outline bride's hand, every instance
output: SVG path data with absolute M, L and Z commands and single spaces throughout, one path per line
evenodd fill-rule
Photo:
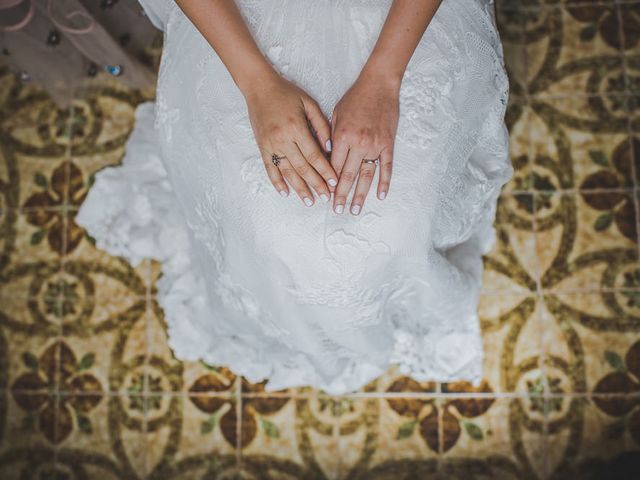
M 400 80 L 363 70 L 356 81 L 335 106 L 332 116 L 332 138 L 333 148 L 331 156 L 331 164 L 339 176 L 339 180 L 334 197 L 334 211 L 342 214 L 347 197 L 357 177 L 356 188 L 352 199 L 350 211 L 355 215 L 359 214 L 372 182 L 376 166 L 372 163 L 362 163 L 362 158 L 371 159 L 379 158 L 379 180 L 377 190 L 379 199 L 383 200 L 388 192 L 392 169 L 393 151 L 399 115 L 399 100 Z
M 267 174 L 272 183 L 282 196 L 288 196 L 289 190 L 285 178 L 307 206 L 312 206 L 315 200 L 310 187 L 326 202 L 330 200 L 330 192 L 337 183 L 337 175 L 319 145 L 318 141 L 325 147 L 325 151 L 330 150 L 330 127 L 317 102 L 301 89 L 278 74 L 266 80 L 262 79 L 245 94 L 252 128 L 263 159 Z M 272 161 L 272 154 L 284 155 L 277 167 Z M 309 128 L 309 124 L 315 130 L 318 140 L 314 137 Z

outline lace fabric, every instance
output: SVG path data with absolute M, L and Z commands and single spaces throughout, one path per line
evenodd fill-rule
M 76 219 L 96 240 L 97 246 L 134 263 L 147 256 L 163 262 L 158 298 L 167 318 L 169 343 L 177 358 L 225 365 L 254 382 L 267 379 L 266 392 L 308 384 L 334 395 L 356 391 L 396 362 L 402 372 L 420 380 L 480 382 L 482 374 L 482 344 L 476 310 L 482 271 L 481 255 L 493 246 L 495 208 L 500 189 L 512 176 L 504 114 L 509 89 L 490 1 L 449 0 L 441 5 L 410 62 L 400 91 L 400 116 L 389 196 L 382 202 L 370 191 L 360 216 L 332 213 L 330 203 L 305 207 L 294 194 L 283 200 L 268 181 L 252 132 L 244 100 L 220 59 L 173 2 L 142 1 L 149 17 L 165 31 L 165 45 L 159 74 L 156 103 L 140 104 L 122 165 L 100 171 Z M 238 4 L 261 50 L 279 72 L 301 86 L 319 102 L 326 116 L 356 77 L 375 42 L 392 0 L 239 0 Z

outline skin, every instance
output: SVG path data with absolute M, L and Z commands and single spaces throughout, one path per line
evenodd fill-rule
M 245 98 L 253 131 L 264 162 L 266 173 L 274 186 L 284 197 L 290 194 L 290 186 L 309 207 L 315 203 L 314 192 L 327 202 L 334 195 L 333 208 L 336 213 L 343 213 L 347 196 L 355 184 L 355 191 L 350 207 L 351 214 L 360 213 L 374 176 L 376 165 L 362 163 L 362 159 L 380 158 L 380 171 L 377 193 L 378 199 L 383 200 L 389 190 L 392 171 L 394 145 L 399 115 L 399 93 L 403 76 L 410 59 L 442 0 L 394 0 L 390 8 L 376 43 L 358 78 L 335 106 L 329 124 L 315 100 L 299 87 L 280 76 L 261 53 L 233 0 L 175 0 L 179 6 L 219 56 Z M 270 158 L 273 153 L 285 156 L 276 167 Z

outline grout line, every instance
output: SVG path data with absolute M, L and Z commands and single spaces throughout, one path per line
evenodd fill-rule
M 584 288 L 580 288 L 561 290 L 554 288 L 542 288 L 539 293 L 543 296 L 552 295 L 556 296 L 577 295 L 592 295 L 610 293 L 616 294 L 621 293 L 635 293 L 640 291 L 640 287 L 636 287 L 590 288 L 586 287 Z M 515 290 L 493 290 L 481 291 L 480 295 L 488 298 L 495 297 L 521 297 L 519 296 L 531 297 L 535 296 L 537 292 L 526 290 L 521 291 Z
M 538 92 L 531 94 L 529 98 L 533 100 L 545 101 L 546 100 L 583 100 L 595 98 L 600 98 L 607 97 L 605 98 L 625 99 L 637 97 L 638 92 L 624 88 L 626 90 L 607 93 L 596 93 L 582 92 L 582 91 L 575 93 L 552 93 Z
M 242 383 L 241 376 L 237 375 L 236 379 L 235 394 L 236 400 L 235 404 L 237 421 L 236 428 L 237 441 L 236 442 L 236 462 L 239 475 L 242 470 L 243 459 L 242 456 L 242 423 L 243 419 L 242 412 Z
M 504 6 L 500 7 L 501 11 L 515 12 L 528 11 L 550 10 L 561 9 L 574 9 L 591 6 L 600 7 L 622 5 L 633 5 L 640 4 L 640 0 L 589 0 L 579 1 L 579 0 L 567 5 L 566 3 L 560 2 L 553 4 L 526 5 Z
M 624 29 L 622 28 L 623 22 L 622 10 L 620 6 L 620 2 L 616 0 L 616 10 L 619 29 L 619 37 L 622 60 L 622 67 L 623 69 L 625 94 L 631 96 L 632 94 L 630 87 L 630 72 L 624 47 L 626 39 Z M 640 215 L 638 197 L 638 173 L 635 161 L 630 161 L 631 169 L 632 183 L 634 187 L 633 192 L 633 201 L 636 224 L 636 242 L 638 250 L 637 256 L 640 260 Z M 633 159 L 635 150 L 633 139 L 632 113 L 629 109 L 629 104 L 625 101 L 625 110 L 627 115 L 628 145 L 629 143 L 630 158 Z
M 146 479 L 149 474 L 150 465 L 149 454 L 148 410 L 149 388 L 149 373 L 148 369 L 150 364 L 150 339 L 151 341 L 149 314 L 150 306 L 150 302 L 149 287 L 147 282 L 145 294 L 145 310 L 144 314 L 145 330 L 145 358 L 143 364 L 143 370 L 144 374 L 143 379 L 143 391 L 144 395 L 143 400 L 144 409 L 143 413 L 144 449 L 144 478 Z
M 334 445 L 337 450 L 338 461 L 337 459 L 338 466 L 337 467 L 338 474 L 340 478 L 344 477 L 343 473 L 343 469 L 345 466 L 343 463 L 340 446 L 341 440 L 341 434 L 340 434 L 342 419 L 333 417 L 332 419 L 335 423 L 333 424 L 332 431 L 332 437 L 334 441 Z M 317 390 L 314 396 L 314 400 L 317 399 Z
M 60 265 L 57 274 L 59 275 L 58 282 L 60 286 L 61 275 L 65 272 L 66 257 L 68 242 L 68 215 L 66 209 L 68 204 L 70 176 L 70 169 L 68 163 L 71 159 L 72 126 L 75 110 L 71 102 L 68 108 L 70 112 L 66 125 L 66 132 L 67 142 L 66 151 L 64 157 L 64 162 L 67 162 L 64 175 L 65 176 L 64 193 L 62 200 L 61 216 L 62 226 L 62 253 L 60 257 Z M 61 383 L 62 375 L 61 357 L 60 348 L 57 348 L 55 356 L 55 379 L 54 390 L 55 394 L 54 413 L 54 436 L 58 439 L 59 431 L 60 408 L 62 404 L 60 400 L 63 391 Z M 59 289 L 56 300 L 57 309 L 61 316 L 58 322 L 56 337 L 55 341 L 61 344 L 64 340 L 63 332 L 64 318 L 63 312 L 64 302 L 64 289 Z M 53 466 L 57 467 L 60 445 L 58 442 L 54 447 Z
M 445 399 L 479 398 L 494 399 L 502 398 L 507 399 L 535 398 L 544 397 L 544 394 L 533 394 L 526 392 L 470 392 L 448 393 L 426 392 L 356 392 L 349 394 L 330 396 L 325 394 L 321 395 L 315 390 L 305 394 L 266 394 L 262 393 L 244 394 L 242 398 L 305 398 L 309 400 L 314 400 L 318 398 L 331 398 L 335 399 L 346 398 L 373 398 L 388 399 L 399 398 L 432 399 L 436 398 Z M 628 393 L 619 392 L 615 393 L 580 392 L 571 392 L 555 393 L 549 392 L 545 398 L 640 398 L 640 392 Z M 153 394 L 164 397 L 175 397 L 222 398 L 231 399 L 230 395 L 221 395 L 212 392 L 208 393 L 190 394 L 177 392 L 157 392 Z M 143 397 L 144 393 L 124 392 L 98 392 L 103 398 L 122 397 L 130 398 L 137 397 Z M 52 392 L 62 396 L 82 397 L 87 396 L 95 396 L 96 392 L 82 392 L 70 390 L 61 390 Z M 10 389 L 11 394 L 30 395 L 35 395 L 39 396 L 50 391 L 39 391 L 19 389 Z M 9 388 L 0 389 L 0 392 L 4 391 L 9 392 Z

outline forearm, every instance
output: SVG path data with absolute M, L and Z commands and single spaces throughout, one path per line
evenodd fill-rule
M 408 64 L 429 23 L 435 14 L 442 0 L 394 0 L 391 6 L 376 43 L 362 71 L 367 75 L 381 76 L 399 87 Z
M 262 83 L 254 81 L 257 77 L 263 80 L 277 74 L 271 66 L 260 51 L 244 21 L 234 0 L 174 0 L 215 51 L 225 65 L 231 76 L 242 92 L 246 96 L 252 86 Z

